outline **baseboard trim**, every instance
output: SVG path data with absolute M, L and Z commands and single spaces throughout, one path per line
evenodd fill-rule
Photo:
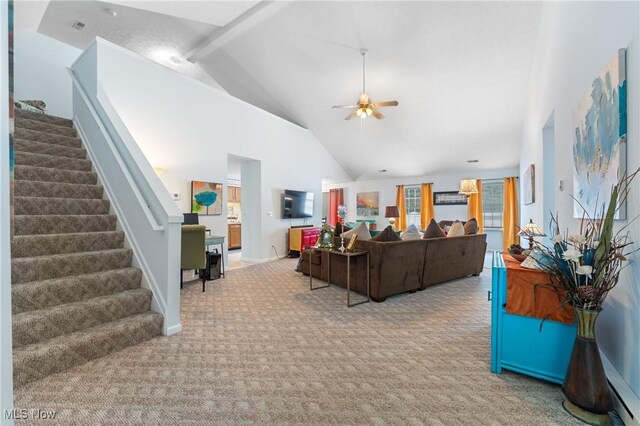
M 182 331 L 182 326 L 181 324 L 177 324 L 170 327 L 168 327 L 164 330 L 163 335 L 168 336 L 172 336 L 170 335 L 176 334 Z
M 265 263 L 270 262 L 281 259 L 287 257 L 276 257 L 275 256 L 271 257 L 258 259 L 250 258 L 241 258 L 241 261 L 244 261 L 258 264 L 261 263 Z
M 617 370 L 602 351 L 600 351 L 603 364 L 612 391 L 615 409 L 624 422 L 626 426 L 640 426 L 640 400 Z

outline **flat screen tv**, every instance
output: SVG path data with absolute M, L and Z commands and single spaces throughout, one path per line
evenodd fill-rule
M 314 202 L 314 192 L 306 192 L 289 190 L 285 190 L 283 196 L 283 219 L 308 218 L 313 216 Z

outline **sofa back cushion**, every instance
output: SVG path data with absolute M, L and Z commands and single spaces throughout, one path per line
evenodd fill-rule
M 486 233 L 466 236 L 451 237 L 432 239 L 425 241 L 427 245 L 424 269 L 424 273 L 422 283 L 423 288 L 427 286 L 467 276 L 473 274 L 478 274 L 482 272 L 486 247 Z
M 422 240 L 385 242 L 371 240 L 367 241 L 356 241 L 356 249 L 369 251 L 370 261 L 371 296 L 377 298 L 382 298 L 405 292 L 419 289 L 421 285 L 427 244 Z

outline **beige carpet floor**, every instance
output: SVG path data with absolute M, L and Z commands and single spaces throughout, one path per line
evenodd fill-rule
M 46 424 L 85 425 L 108 424 L 226 425 L 231 424 L 384 425 L 525 425 L 580 424 L 562 410 L 560 387 L 510 372 L 498 376 L 490 373 L 490 305 L 486 296 L 490 283 L 490 272 L 426 289 L 422 292 L 392 297 L 382 304 L 370 303 L 347 309 L 344 289 L 334 287 L 309 292 L 307 280 L 294 271 L 294 260 L 283 260 L 230 271 L 227 278 L 209 283 L 205 294 L 198 283 L 186 286 L 182 293 L 183 333 L 169 337 L 160 337 L 22 387 L 14 395 L 17 409 L 56 410 L 56 418 Z

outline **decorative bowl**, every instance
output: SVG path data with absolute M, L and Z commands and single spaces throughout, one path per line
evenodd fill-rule
M 509 247 L 508 252 L 510 256 L 514 259 L 519 262 L 522 262 L 526 259 L 530 252 L 530 250 L 526 249 L 524 249 L 518 245 L 513 245 Z

